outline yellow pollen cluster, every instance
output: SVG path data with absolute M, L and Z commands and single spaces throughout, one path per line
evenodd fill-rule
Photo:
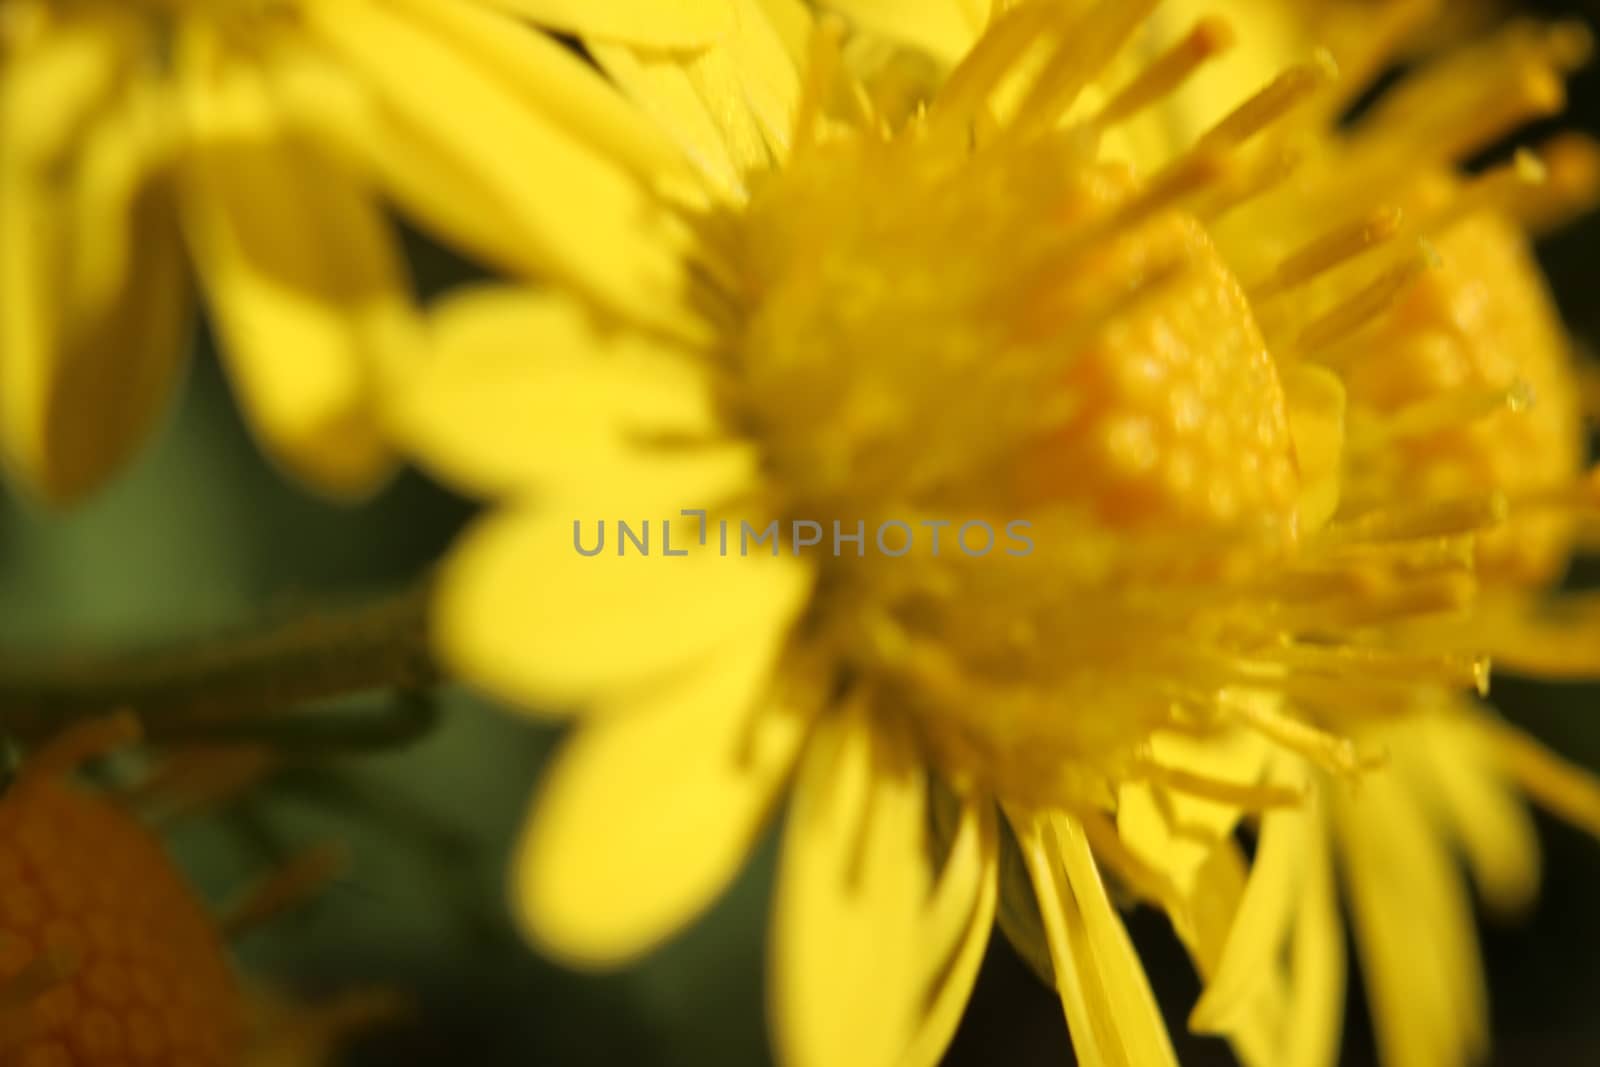
M 1282 387 L 1243 293 L 1197 220 L 1158 203 L 1122 168 L 1100 163 L 1082 145 L 1044 138 L 970 155 L 915 126 L 887 143 L 863 136 L 828 142 L 772 179 L 742 220 L 748 315 L 730 374 L 736 405 L 762 440 L 792 509 L 856 514 L 956 507 L 1015 519 L 1040 508 L 1069 508 L 1104 532 L 1124 530 L 1228 530 L 1244 522 L 1291 526 L 1299 487 Z
M 131 817 L 104 800 L 52 779 L 24 776 L 0 801 L 0 1059 L 17 1067 L 108 1067 L 132 1063 L 160 1067 L 233 1067 L 240 1054 L 242 1003 L 213 921 L 153 837 Z

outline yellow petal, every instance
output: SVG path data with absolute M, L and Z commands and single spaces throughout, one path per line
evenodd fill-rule
M 578 142 L 585 144 L 644 179 L 652 180 L 684 173 L 686 161 L 676 147 L 606 80 L 568 48 L 518 22 L 455 0 L 390 0 L 420 26 L 425 26 L 457 43 L 462 53 L 472 56 L 484 74 L 491 74 L 508 90 Z
M 0 131 L 4 131 L 6 165 L 57 162 L 70 150 L 88 118 L 108 101 L 126 75 L 130 59 L 136 56 L 142 40 L 137 25 L 121 17 L 76 18 L 52 11 L 50 30 L 35 43 L 8 50 L 0 76 Z
M 1590 591 L 1561 594 L 1544 602 L 1529 596 L 1489 598 L 1474 616 L 1485 647 L 1493 658 L 1496 669 L 1550 680 L 1591 681 L 1600 678 L 1600 596 Z
M 737 31 L 726 50 L 745 105 L 760 129 L 768 149 L 780 164 L 786 162 L 801 91 L 800 71 L 783 38 L 762 4 L 756 0 L 736 0 Z
M 389 421 L 395 435 L 431 469 L 472 492 L 493 495 L 533 490 L 572 509 L 581 503 L 594 509 L 594 519 L 624 508 L 621 517 L 636 519 L 653 510 L 677 517 L 680 509 L 709 506 L 755 482 L 760 466 L 753 446 L 722 437 L 705 369 L 694 354 L 615 329 L 602 331 L 579 303 L 563 295 L 504 287 L 482 287 L 448 299 L 433 316 L 431 356 L 394 394 Z M 648 441 L 666 437 L 683 443 L 652 445 Z
M 809 43 L 814 21 L 810 10 L 799 0 L 757 0 L 782 42 L 792 64 L 802 71 L 810 53 Z
M 1076 1052 L 1082 1062 L 1110 1067 L 1158 1067 L 1176 1062 L 1163 1021 L 1139 959 L 1108 896 L 1083 831 L 1076 821 L 1063 814 L 1012 816 L 1012 822 L 1033 881 L 1047 935 L 1054 972 Z
M 137 202 L 128 205 L 128 218 L 122 221 L 135 254 L 93 314 L 77 317 L 63 346 L 46 424 L 44 490 L 52 500 L 67 501 L 98 486 L 134 453 L 169 407 L 175 384 L 188 356 L 193 320 L 190 282 L 169 188 L 147 189 Z
M 1305 809 L 1285 809 L 1268 812 L 1263 818 L 1258 847 L 1240 906 L 1217 964 L 1191 1014 L 1190 1027 L 1197 1032 L 1225 1032 L 1249 1009 L 1264 980 L 1269 977 L 1291 928 L 1300 891 L 1305 851 L 1314 828 Z
M 724 133 L 689 74 L 683 58 L 670 55 L 643 53 L 625 46 L 593 42 L 588 47 L 598 63 L 635 103 L 677 146 L 713 192 L 732 201 L 742 201 L 747 192 L 742 166 L 736 164 Z
M 1248 871 L 1244 855 L 1236 842 L 1230 838 L 1218 843 L 1198 873 L 1182 913 L 1168 912 L 1203 980 L 1209 984 L 1220 962 L 1246 887 Z M 1288 999 L 1288 984 L 1278 959 L 1273 959 L 1265 966 L 1247 1003 L 1230 1012 L 1230 1022 L 1222 1030 L 1244 1067 L 1281 1067 L 1279 1053 L 1281 1024 Z
M 374 162 L 385 184 L 403 207 L 446 238 L 495 265 L 514 272 L 549 276 L 573 285 L 620 314 L 691 333 L 697 328 L 678 302 L 685 235 L 633 175 L 533 107 L 460 43 L 379 4 L 317 4 L 305 9 L 311 30 L 359 76 L 376 100 L 382 128 L 373 143 L 378 154 Z
M 515 863 L 514 909 L 529 936 L 547 950 L 579 966 L 619 964 L 652 948 L 702 911 L 728 883 L 756 838 L 798 748 L 805 721 L 791 709 L 777 707 L 767 698 L 778 641 L 769 633 L 739 638 L 677 681 L 605 717 L 586 722 L 560 752 L 542 784 Z
M 190 35 L 182 52 L 187 116 L 196 135 L 182 172 L 186 228 L 242 406 L 271 454 L 285 461 L 293 472 L 333 495 L 357 495 L 371 491 L 391 469 L 392 460 L 377 431 L 374 403 L 377 376 L 388 361 L 404 361 L 416 342 L 400 279 L 398 257 L 373 197 L 308 139 L 293 130 L 257 73 L 213 50 L 214 45 L 197 32 Z
M 663 683 L 673 674 L 691 670 L 742 635 L 783 633 L 802 606 L 809 587 L 810 573 L 801 561 L 790 557 L 717 555 L 715 532 L 704 549 L 695 548 L 695 520 L 672 523 L 672 552 L 690 551 L 686 557 L 666 557 L 660 526 L 651 522 L 651 555 L 642 555 L 629 543 L 621 556 L 613 516 L 582 516 L 582 545 L 592 547 L 597 524 L 603 517 L 609 529 L 605 552 L 591 557 L 579 553 L 573 516 L 511 512 L 486 519 L 469 533 L 444 568 L 435 612 L 436 640 L 444 657 L 464 678 L 531 708 L 593 702 Z
M 145 197 L 158 155 L 142 121 L 149 95 L 123 82 L 131 43 L 119 18 L 60 19 L 45 36 L 8 54 L 0 74 L 0 308 L 0 449 L 7 467 L 26 487 L 50 502 L 64 505 L 99 484 L 131 451 L 158 412 L 180 350 L 176 322 L 182 318 L 171 225 Z M 130 267 L 130 247 L 148 240 L 147 278 Z M 126 332 L 107 347 L 105 327 Z
M 927 52 L 943 63 L 953 65 L 963 57 L 976 40 L 983 26 L 973 5 L 954 0 L 827 0 L 825 6 L 837 11 L 863 30 Z
M 1486 1046 L 1487 1005 L 1473 919 L 1461 878 L 1441 836 L 1430 826 L 1416 799 L 1391 770 L 1365 775 L 1356 790 L 1336 794 L 1334 805 L 1355 932 L 1381 1053 L 1388 1067 L 1426 1067 L 1477 1060 Z
M 1443 827 L 1458 844 L 1487 906 L 1502 914 L 1519 914 L 1531 906 L 1538 893 L 1541 863 L 1537 831 L 1527 807 L 1484 748 L 1481 736 L 1466 724 L 1449 715 L 1420 716 L 1416 739 L 1402 750 L 1391 746 L 1396 765 L 1429 800 Z
M 1344 929 L 1340 914 L 1324 814 L 1319 810 L 1312 813 L 1320 832 L 1315 835 L 1305 856 L 1307 869 L 1291 947 L 1291 997 L 1285 1021 L 1282 1067 L 1333 1067 L 1338 1058 L 1343 1022 L 1347 962 Z
M 666 49 L 691 49 L 712 45 L 723 39 L 732 29 L 733 17 L 729 0 L 483 0 L 489 4 L 568 34 L 646 47 Z
M 1181 892 L 1188 892 L 1201 865 L 1207 861 L 1216 843 L 1230 835 L 1242 814 L 1241 808 L 1146 782 L 1132 782 L 1120 788 L 1117 825 L 1120 837 L 1141 859 L 1164 872 Z M 1261 737 L 1246 730 L 1200 739 L 1160 732 L 1151 738 L 1151 758 L 1157 765 L 1177 768 L 1221 782 L 1245 788 L 1260 783 L 1268 749 Z
M 822 718 L 801 762 L 782 842 L 773 925 L 771 1009 L 777 1060 L 786 1067 L 837 1067 L 891 1065 L 906 1051 L 929 987 L 918 934 L 931 887 L 927 833 L 926 776 L 909 741 L 856 705 Z
M 909 1048 L 898 1061 L 899 1067 L 932 1067 L 939 1063 L 961 1021 L 986 950 L 994 922 L 998 884 L 998 827 L 993 804 L 985 798 L 964 803 L 949 855 L 940 871 L 919 942 L 923 947 L 921 968 L 935 975 L 925 1012 L 916 1026 Z

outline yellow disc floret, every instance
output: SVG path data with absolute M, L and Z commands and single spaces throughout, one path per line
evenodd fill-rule
M 241 1056 L 241 999 L 217 930 L 203 906 L 153 836 L 131 816 L 104 799 L 30 769 L 0 799 L 0 989 L 5 990 L 0 1015 L 0 1060 L 23 1067 L 96 1067 L 126 1064 L 232 1067 Z
M 771 476 L 762 520 L 836 522 L 868 544 L 822 541 L 813 625 L 861 684 L 890 690 L 886 701 L 911 711 L 954 770 L 1046 793 L 1089 791 L 1170 716 L 1176 688 L 1233 603 L 1223 590 L 1281 561 L 1297 539 L 1301 482 L 1285 393 L 1243 291 L 1197 218 L 1180 208 L 1194 162 L 1148 181 L 1098 156 L 1092 139 L 1058 135 L 1002 137 L 975 150 L 934 121 L 915 120 L 893 138 L 846 132 L 807 147 L 759 190 L 734 227 L 740 325 L 718 382 L 731 419 L 760 444 Z M 873 534 L 894 528 L 879 551 Z

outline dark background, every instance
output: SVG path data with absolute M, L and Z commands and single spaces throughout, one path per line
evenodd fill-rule
M 353 1046 L 347 1062 L 373 1065 L 473 1064 L 479 1067 L 639 1065 L 715 1067 L 767 1063 L 762 996 L 763 941 L 774 851 L 771 836 L 714 912 L 637 968 L 604 978 L 571 974 L 541 960 L 518 941 L 504 914 L 504 870 L 530 787 L 559 732 L 500 712 L 462 692 L 448 691 L 441 728 L 413 748 L 345 764 L 301 766 L 255 801 L 172 827 L 171 838 L 206 893 L 219 900 L 290 851 L 321 839 L 344 840 L 354 853 L 350 872 L 314 904 L 243 940 L 238 947 L 245 970 L 313 997 L 355 985 L 392 985 L 413 991 L 417 1007 L 408 1019 Z M 472 509 L 414 474 L 403 475 L 375 501 L 358 509 L 335 509 L 294 490 L 263 462 L 238 420 L 209 341 L 205 337 L 179 409 L 128 475 L 70 518 L 47 517 L 9 501 L 0 515 L 0 637 L 12 647 L 128 646 L 181 640 L 334 596 L 395 588 L 439 555 Z M 1546 887 L 1536 912 L 1514 929 L 1485 925 L 1482 934 L 1493 999 L 1496 1064 L 1590 1064 L 1600 1056 L 1600 844 L 1541 815 Z M 1059 1004 L 997 937 L 947 1065 L 1067 1065 L 1072 1055 Z M 1600 768 L 1599 691 L 1499 678 L 1494 696 L 1506 713 L 1579 762 Z M 1600 344 L 1600 219 L 1588 219 L 1545 242 L 1540 249 L 1567 321 L 1581 344 Z M 1183 1036 L 1183 1018 L 1197 991 L 1189 966 L 1162 919 L 1144 911 L 1129 920 L 1187 1065 L 1232 1063 L 1221 1044 Z M 434 292 L 471 275 L 470 269 L 418 241 L 414 257 L 420 286 Z M 1600 133 L 1600 76 L 1584 72 L 1572 84 L 1572 106 L 1561 124 Z M 1359 1066 L 1375 1060 L 1362 995 L 1352 987 L 1343 1063 Z M 1546 2 L 1521 7 L 1600 20 L 1600 5 Z M 1574 581 L 1593 585 L 1600 568 L 1580 568 Z

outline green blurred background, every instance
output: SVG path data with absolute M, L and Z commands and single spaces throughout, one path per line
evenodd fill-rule
M 354 985 L 389 984 L 412 991 L 417 1007 L 409 1017 L 352 1045 L 343 1061 L 353 1064 L 595 1067 L 614 1064 L 712 1067 L 767 1064 L 762 995 L 763 942 L 774 854 L 771 835 L 716 910 L 638 968 L 603 977 L 568 974 L 522 947 L 506 916 L 503 891 L 508 851 L 542 763 L 558 739 L 558 729 L 508 715 L 462 691 L 447 690 L 439 729 L 403 751 L 296 769 L 259 796 L 222 814 L 174 825 L 170 837 L 206 893 L 219 900 L 296 848 L 332 838 L 349 844 L 349 873 L 312 904 L 239 943 L 244 968 L 314 996 Z M 352 510 L 322 504 L 295 490 L 266 465 L 239 422 L 207 337 L 179 405 L 130 473 L 70 518 L 49 517 L 7 500 L 0 521 L 0 641 L 8 649 L 143 646 L 203 635 L 325 599 L 398 588 L 438 557 L 473 508 L 413 474 L 402 475 L 374 502 Z M 1538 910 L 1518 928 L 1483 927 L 1493 997 L 1496 1064 L 1600 1064 L 1600 844 L 1541 816 L 1547 882 Z M 948 1065 L 1068 1064 L 1072 1054 L 1058 1003 L 997 937 Z M 1500 678 L 1495 697 L 1506 713 L 1579 762 L 1600 768 L 1599 691 Z M 1591 219 L 1546 242 L 1541 251 L 1569 324 L 1580 342 L 1600 346 L 1600 219 Z M 1232 1063 L 1221 1044 L 1180 1036 L 1196 983 L 1164 920 L 1145 912 L 1129 920 L 1188 1064 Z M 419 286 L 434 293 L 473 276 L 470 269 L 418 240 L 414 257 Z M 1600 134 L 1600 76 L 1578 77 L 1566 123 Z M 1371 1039 L 1359 990 L 1352 990 L 1344 1063 L 1373 1063 Z M 1600 4 L 1542 3 L 1524 7 L 1600 20 Z M 1600 566 L 1579 566 L 1574 583 L 1600 585 Z

